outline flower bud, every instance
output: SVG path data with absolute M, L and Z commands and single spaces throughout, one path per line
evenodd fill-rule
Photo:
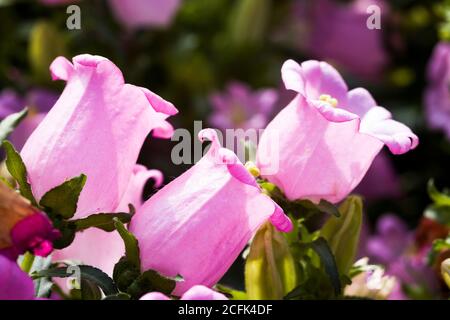
M 335 256 L 336 262 L 338 269 L 341 274 L 347 274 L 354 262 L 360 235 L 360 233 L 362 222 L 362 201 L 360 197 L 354 196 L 349 196 L 338 209 L 341 215 L 340 217 L 332 216 L 324 225 L 321 232 L 323 237 L 327 240 L 332 251 Z
M 275 230 L 271 224 L 266 223 L 256 234 L 251 244 L 250 251 L 245 264 L 245 280 L 247 295 L 248 299 L 281 299 L 297 285 L 297 276 L 295 262 L 289 248 L 287 241 L 279 231 Z
M 0 254 L 5 255 L 12 259 L 16 259 L 18 255 L 29 251 L 36 255 L 43 256 L 50 254 L 53 248 L 52 241 L 58 238 L 60 234 L 58 230 L 54 229 L 50 221 L 45 214 L 41 213 L 35 208 L 24 198 L 1 182 L 0 184 Z

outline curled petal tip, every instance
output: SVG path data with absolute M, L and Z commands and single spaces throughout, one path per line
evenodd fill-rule
M 280 231 L 283 232 L 289 232 L 293 230 L 293 226 L 292 222 L 279 205 L 275 203 L 275 208 L 274 212 L 270 218 L 271 223 Z
M 52 80 L 63 80 L 67 81 L 69 78 L 73 70 L 73 66 L 71 62 L 64 57 L 60 56 L 59 56 L 51 63 L 50 67 L 50 71 Z
M 165 121 L 163 121 L 160 125 L 160 126 L 155 128 L 152 133 L 153 137 L 157 138 L 166 139 L 170 139 L 172 136 L 174 132 L 174 128 L 173 127 L 169 122 Z

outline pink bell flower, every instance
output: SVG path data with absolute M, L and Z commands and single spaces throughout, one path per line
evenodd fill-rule
M 292 60 L 287 60 L 282 67 L 282 77 L 286 88 L 298 92 L 296 98 L 275 117 L 266 128 L 260 140 L 257 155 L 257 164 L 263 176 L 280 188 L 290 200 L 307 199 L 317 202 L 322 199 L 335 203 L 346 197 L 359 183 L 369 168 L 373 160 L 385 144 L 393 154 L 401 154 L 415 148 L 418 143 L 418 137 L 405 125 L 392 119 L 391 113 L 382 107 L 378 106 L 368 91 L 362 88 L 357 88 L 349 91 L 343 79 L 333 67 L 325 62 L 307 61 L 300 65 Z M 275 149 L 273 137 L 278 137 Z M 276 149 L 277 155 L 270 151 Z
M 153 136 L 169 138 L 174 130 L 165 119 L 170 115 L 176 114 L 177 110 L 173 105 L 147 89 L 124 83 L 122 72 L 112 62 L 105 58 L 86 54 L 73 57 L 73 63 L 62 57 L 56 58 L 50 68 L 53 79 L 61 79 L 67 81 L 67 85 L 59 99 L 24 145 L 21 154 L 28 171 L 28 178 L 36 198 L 40 199 L 46 192 L 67 180 L 83 173 L 87 176 L 87 181 L 80 196 L 75 218 L 81 218 L 97 212 L 112 212 L 118 207 L 128 188 L 140 150 L 147 135 L 153 130 Z
M 207 287 L 200 285 L 195 285 L 183 294 L 180 300 L 228 300 L 226 296 Z M 163 294 L 159 292 L 150 292 L 139 299 L 142 300 L 170 300 L 170 298 Z
M 174 294 L 181 295 L 194 285 L 200 284 L 209 287 L 217 282 L 231 265 L 256 231 L 268 219 L 281 231 L 291 231 L 292 224 L 280 207 L 261 191 L 255 179 L 246 169 L 233 152 L 220 146 L 216 132 L 211 129 L 205 129 L 199 132 L 200 141 L 210 140 L 212 144 L 207 154 L 195 165 L 163 188 L 146 202 L 134 215 L 130 224 L 130 229 L 139 241 L 142 271 L 151 269 L 159 271 L 163 275 L 171 277 L 181 275 L 185 280 L 178 283 Z

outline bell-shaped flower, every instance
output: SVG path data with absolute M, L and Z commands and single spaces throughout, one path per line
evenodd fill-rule
M 294 61 L 288 59 L 282 67 L 282 75 L 286 88 L 298 92 L 294 100 L 275 117 L 266 128 L 260 140 L 257 155 L 257 164 L 263 176 L 280 188 L 290 200 L 307 199 L 317 202 L 323 199 L 332 202 L 339 202 L 355 188 L 364 176 L 375 157 L 385 143 L 393 154 L 402 154 L 416 147 L 418 143 L 418 137 L 405 125 L 392 119 L 391 113 L 382 107 L 378 106 L 368 91 L 362 88 L 357 88 L 349 91 L 340 74 L 328 63 L 316 61 L 306 61 L 300 65 Z
M 229 300 L 226 296 L 207 287 L 200 285 L 195 285 L 183 294 L 180 300 Z M 163 294 L 159 292 L 150 292 L 139 299 L 142 300 L 170 300 L 170 298 Z
M 168 277 L 181 275 L 185 281 L 178 282 L 174 295 L 180 295 L 193 286 L 200 284 L 210 287 L 219 280 L 238 256 L 250 239 L 264 222 L 269 220 L 281 231 L 291 231 L 292 224 L 280 207 L 261 191 L 255 179 L 246 169 L 233 152 L 220 146 L 216 132 L 210 128 L 199 132 L 199 140 L 210 140 L 212 143 L 208 152 L 198 163 L 163 188 L 147 201 L 134 215 L 130 224 L 130 230 L 136 237 L 139 242 L 142 271 L 153 269 Z
M 22 150 L 21 154 L 28 171 L 28 178 L 36 198 L 40 199 L 46 192 L 68 180 L 83 173 L 88 177 L 80 196 L 75 217 L 80 218 L 96 212 L 112 212 L 118 207 L 128 187 L 141 148 L 147 135 L 153 130 L 153 136 L 169 138 L 174 130 L 165 119 L 170 115 L 176 114 L 177 110 L 173 105 L 147 89 L 124 83 L 122 72 L 106 58 L 84 54 L 73 58 L 73 63 L 62 57 L 56 58 L 50 68 L 53 79 L 61 79 L 68 82 L 59 99 L 27 141 Z
M 12 261 L 0 255 L 0 300 L 34 300 L 34 285 L 32 280 L 26 273 L 21 270 L 15 261 Z

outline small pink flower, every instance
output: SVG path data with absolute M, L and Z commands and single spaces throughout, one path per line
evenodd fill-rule
M 428 72 L 427 76 L 428 80 L 428 85 L 425 92 L 424 99 L 426 110 L 426 115 L 428 123 L 432 128 L 443 130 L 449 140 L 450 138 L 450 92 L 449 88 L 450 80 L 450 44 L 441 42 L 437 45 L 434 50 L 428 65 Z
M 214 110 L 210 117 L 209 122 L 215 127 L 222 129 L 229 129 L 238 128 L 247 129 L 251 128 L 258 129 L 263 128 L 268 122 L 269 118 L 274 110 L 275 104 L 278 99 L 278 94 L 276 90 L 272 89 L 261 89 L 253 92 L 247 85 L 239 82 L 231 82 L 228 86 L 225 92 L 215 93 L 209 98 Z
M 111 6 L 118 20 L 124 25 L 131 29 L 146 27 L 165 27 L 169 25 L 181 4 L 181 0 L 109 0 Z
M 167 185 L 145 202 L 132 218 L 130 229 L 139 241 L 142 270 L 154 269 L 169 277 L 181 274 L 185 280 L 178 283 L 174 294 L 181 295 L 194 285 L 201 284 L 209 287 L 215 284 L 224 274 L 257 230 L 265 221 L 269 220 L 282 231 L 292 230 L 292 223 L 284 214 L 280 207 L 267 196 L 262 193 L 254 178 L 250 174 L 232 151 L 220 147 L 216 132 L 211 129 L 204 129 L 199 134 L 200 141 L 211 140 L 212 144 L 207 154 L 190 169 Z
M 369 29 L 366 25 L 374 11 L 366 12 L 371 5 L 380 8 L 380 13 L 383 18 L 389 13 L 389 7 L 384 0 L 356 0 L 343 3 L 331 0 L 317 0 L 313 1 L 300 1 L 295 3 L 295 18 L 304 22 L 306 31 L 305 36 L 297 39 L 303 42 L 302 46 L 305 46 L 306 51 L 317 59 L 333 61 L 352 73 L 368 79 L 375 79 L 389 63 L 389 57 L 383 42 L 383 29 Z
M 34 300 L 34 285 L 32 280 L 26 273 L 21 270 L 15 261 L 12 261 L 0 255 L 0 300 Z
M 300 65 L 292 60 L 287 60 L 282 67 L 282 75 L 286 88 L 298 92 L 297 97 L 272 120 L 263 133 L 258 148 L 257 161 L 263 175 L 282 189 L 287 197 L 292 200 L 306 198 L 316 202 L 323 199 L 333 202 L 339 202 L 355 188 L 364 176 L 375 157 L 385 143 L 393 154 L 401 154 L 415 148 L 418 143 L 418 137 L 405 125 L 392 119 L 391 113 L 382 107 L 378 106 L 368 91 L 362 88 L 357 88 L 349 91 L 344 81 L 336 70 L 326 62 L 306 61 Z M 274 155 L 266 151 L 273 148 L 273 135 L 278 137 L 277 146 L 278 154 Z M 270 172 L 265 168 L 271 168 Z
M 180 300 L 228 300 L 226 296 L 211 289 L 207 287 L 200 285 L 195 285 L 183 294 Z M 167 296 L 159 292 L 152 292 L 143 296 L 140 300 L 171 300 Z

